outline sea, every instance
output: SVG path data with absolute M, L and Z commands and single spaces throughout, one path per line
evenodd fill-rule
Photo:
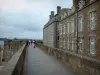
M 4 40 L 0 40 L 0 45 L 4 45 Z

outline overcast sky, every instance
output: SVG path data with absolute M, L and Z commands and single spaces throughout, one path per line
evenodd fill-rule
M 50 11 L 52 11 L 52 10 L 56 12 L 56 8 L 57 6 L 61 6 L 63 8 L 68 8 L 72 7 L 72 0 L 0 0 L 0 37 L 3 38 L 16 38 L 14 37 L 21 38 L 27 38 L 38 39 L 42 39 L 43 37 L 43 28 L 44 24 L 46 24 L 49 18 Z

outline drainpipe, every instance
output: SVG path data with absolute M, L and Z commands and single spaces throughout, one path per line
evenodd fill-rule
M 77 25 L 77 51 L 76 51 L 78 54 L 78 7 L 76 7 L 76 13 L 77 17 L 76 15 L 77 19 L 77 23 L 76 21 Z

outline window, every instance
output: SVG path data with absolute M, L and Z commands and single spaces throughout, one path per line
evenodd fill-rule
M 90 54 L 93 55 L 95 54 L 95 38 L 94 37 L 90 37 Z
M 72 6 L 72 11 L 71 9 L 72 13 L 75 11 L 75 6 Z
M 64 14 L 64 18 L 65 18 L 67 14 L 66 15 L 66 11 Z
M 74 49 L 74 41 L 72 39 L 72 52 Z
M 67 29 L 68 35 L 69 33 L 69 23 L 68 21 Z
M 63 15 L 61 15 L 61 19 L 63 19 Z
M 65 23 L 63 26 L 63 34 L 65 34 Z
M 78 29 L 79 33 L 81 31 L 83 31 L 83 17 L 81 15 L 78 19 Z
M 96 11 L 93 11 L 89 13 L 89 18 L 90 22 L 89 20 L 89 26 L 90 30 L 95 30 L 96 22 Z
M 79 53 L 83 53 L 83 47 L 84 49 L 83 45 L 84 46 L 83 42 L 83 38 L 80 38 L 79 41 Z
M 71 20 L 69 23 L 69 34 L 70 34 L 72 30 L 71 27 Z
M 74 20 L 73 18 L 71 25 L 72 33 L 74 33 Z
M 60 36 L 62 33 L 62 25 L 61 23 L 59 27 L 60 31 Z
M 59 40 L 59 35 L 57 38 L 58 42 Z
M 68 51 L 69 49 L 69 41 L 68 39 L 67 46 Z
M 65 40 L 64 42 L 64 50 L 65 48 Z

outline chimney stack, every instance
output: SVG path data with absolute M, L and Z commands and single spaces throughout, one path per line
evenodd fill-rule
M 57 13 L 58 15 L 61 11 L 61 6 L 57 6 Z
M 75 6 L 75 8 L 78 4 L 79 0 L 73 0 L 73 6 Z
M 54 11 L 51 11 L 51 14 L 49 16 L 51 20 L 54 16 Z

